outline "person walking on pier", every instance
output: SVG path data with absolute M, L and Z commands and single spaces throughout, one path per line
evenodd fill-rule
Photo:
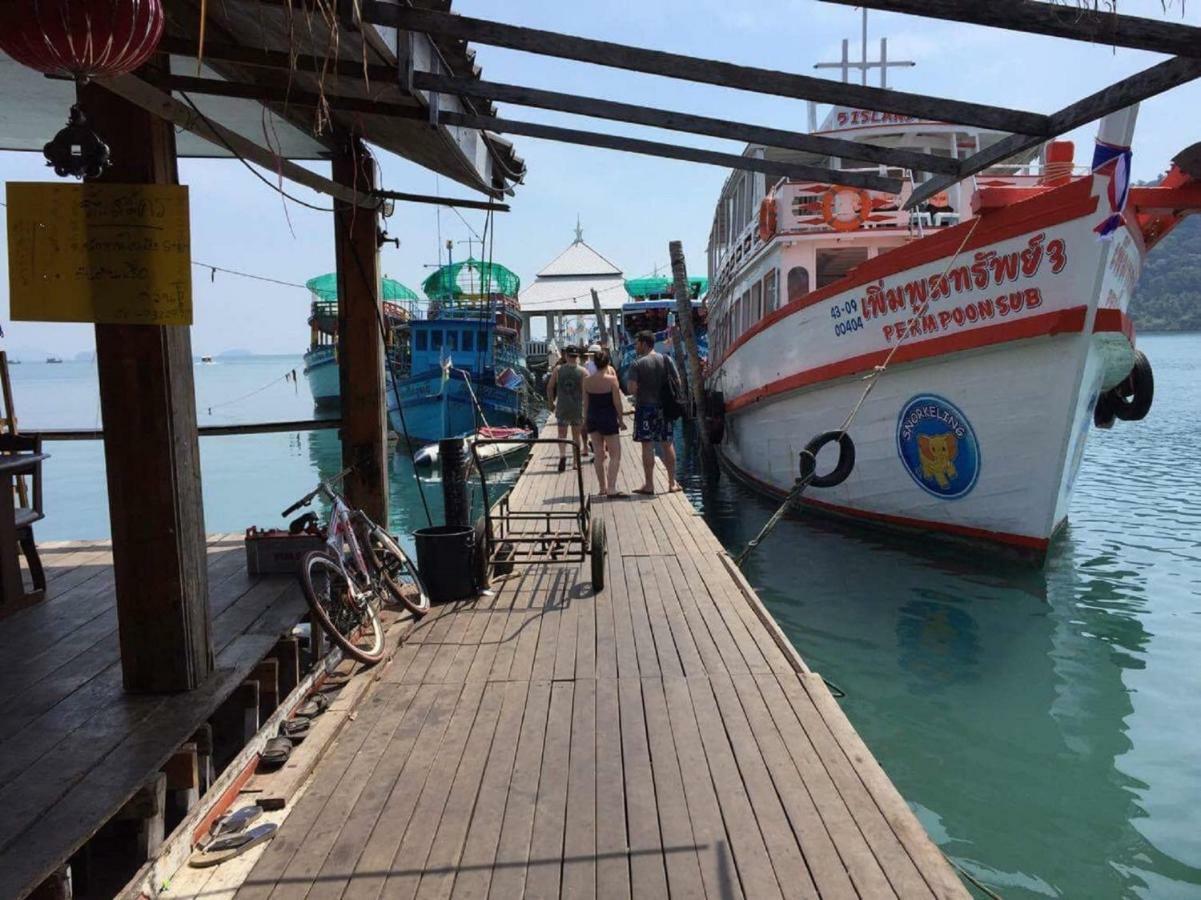
M 596 371 L 584 380 L 584 415 L 586 431 L 592 446 L 593 460 L 601 497 L 625 497 L 625 493 L 617 489 L 617 481 L 620 468 L 621 451 L 619 431 L 627 429 L 622 414 L 623 400 L 617 375 L 611 364 L 609 353 L 599 348 L 591 354 L 596 365 Z M 606 455 L 608 469 L 606 478 Z
M 674 447 L 674 420 L 668 420 L 663 411 L 662 392 L 669 387 L 669 368 L 674 371 L 674 361 L 654 350 L 654 334 L 648 330 L 636 334 L 635 347 L 638 358 L 631 366 L 627 378 L 628 391 L 635 398 L 635 413 L 634 440 L 642 445 L 642 458 L 645 484 L 634 492 L 646 495 L 654 495 L 654 472 L 655 450 L 656 445 L 667 469 L 669 493 L 680 490 L 676 480 L 676 459 Z
M 563 360 L 552 373 L 547 385 L 547 397 L 554 409 L 559 440 L 565 440 L 570 427 L 573 443 L 581 447 L 581 456 L 586 456 L 586 446 L 582 432 L 583 414 L 583 382 L 588 373 L 579 363 L 580 353 L 577 347 L 569 346 L 565 348 Z M 566 446 L 560 443 L 558 471 L 563 472 L 566 468 Z

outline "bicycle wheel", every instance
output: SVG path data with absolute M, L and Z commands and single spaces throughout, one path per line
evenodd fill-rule
M 314 619 L 346 654 L 365 663 L 372 664 L 383 658 L 384 634 L 373 597 L 369 597 L 364 601 L 356 600 L 345 576 L 335 560 L 324 551 L 311 551 L 302 559 L 301 570 L 302 585 Z
M 424 615 L 430 610 L 431 600 L 414 563 L 390 536 L 380 530 L 372 531 L 369 545 L 377 569 L 391 597 L 419 617 Z

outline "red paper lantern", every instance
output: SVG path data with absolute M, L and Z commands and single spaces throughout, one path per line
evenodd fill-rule
M 82 81 L 91 77 L 116 75 L 130 72 L 145 63 L 156 49 L 164 30 L 165 18 L 161 0 L 0 0 L 0 49 L 18 62 L 44 73 L 68 75 Z

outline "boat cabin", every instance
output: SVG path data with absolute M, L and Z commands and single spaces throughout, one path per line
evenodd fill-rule
M 455 319 L 415 320 L 409 324 L 411 363 L 411 373 L 417 374 L 441 367 L 443 359 L 452 358 L 455 367 L 480 372 L 494 368 L 494 346 L 499 339 L 496 323 L 480 319 Z

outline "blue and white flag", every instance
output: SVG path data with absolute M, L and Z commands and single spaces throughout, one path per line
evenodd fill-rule
M 1132 155 L 1130 148 L 1110 144 L 1097 140 L 1092 165 L 1093 173 L 1109 176 L 1108 197 L 1110 213 L 1094 230 L 1101 240 L 1107 240 L 1125 221 L 1123 213 L 1126 205 L 1130 184 L 1130 170 Z

